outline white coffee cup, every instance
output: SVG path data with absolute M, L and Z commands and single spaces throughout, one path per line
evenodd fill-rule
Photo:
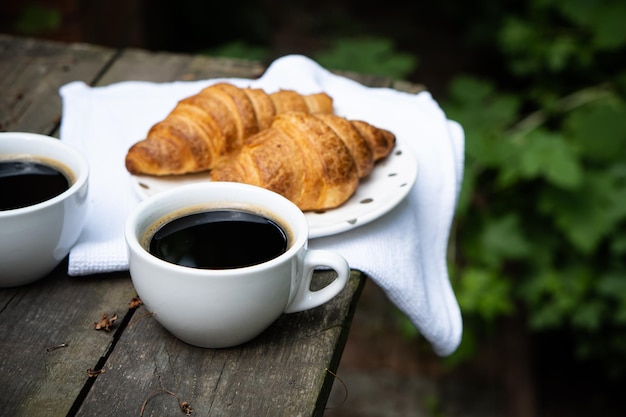
M 302 210 L 281 195 L 255 186 L 229 182 L 209 182 L 178 187 L 153 196 L 140 203 L 127 219 L 125 234 L 129 250 L 130 274 L 137 293 L 147 308 L 161 325 L 178 338 L 192 345 L 209 348 L 221 348 L 239 345 L 256 337 L 274 322 L 281 314 L 302 311 L 316 307 L 335 297 L 345 286 L 349 276 L 349 267 L 345 259 L 335 252 L 308 249 L 308 224 Z M 266 217 L 279 224 L 289 237 L 286 251 L 277 257 L 259 264 L 231 269 L 202 269 L 179 265 L 159 259 L 147 250 L 149 238 L 160 225 L 185 214 L 218 209 L 231 209 L 249 211 Z M 336 271 L 337 277 L 321 290 L 311 291 L 309 286 L 315 268 L 329 268 Z
M 0 160 L 32 160 L 46 163 L 62 171 L 69 180 L 69 188 L 60 194 L 45 201 L 19 208 L 0 210 L 0 287 L 8 287 L 26 284 L 37 280 L 48 274 L 66 257 L 78 238 L 84 226 L 88 207 L 87 201 L 89 168 L 87 160 L 76 150 L 67 144 L 55 138 L 38 134 L 22 132 L 2 132 L 0 136 Z

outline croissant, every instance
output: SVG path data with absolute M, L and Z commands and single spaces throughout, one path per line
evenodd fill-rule
M 284 90 L 269 94 L 260 89 L 248 88 L 240 88 L 228 83 L 218 83 L 204 89 L 197 94 L 181 100 L 165 119 L 155 124 L 149 131 L 146 138 L 134 144 L 128 151 L 126 157 L 126 169 L 133 174 L 156 175 L 168 175 L 200 172 L 213 168 L 220 159 L 239 149 L 247 138 L 268 127 L 276 115 L 288 111 L 332 113 L 333 109 L 332 98 L 324 93 L 301 95 L 294 91 Z
M 251 137 L 234 157 L 221 160 L 210 173 L 211 181 L 229 181 L 246 183 L 269 189 L 283 195 L 304 211 L 319 211 L 338 207 L 350 198 L 357 188 L 360 180 L 371 172 L 375 162 L 387 156 L 395 145 L 395 134 L 362 121 L 353 121 L 331 114 L 310 114 L 299 112 L 288 112 L 276 116 L 270 127 Z

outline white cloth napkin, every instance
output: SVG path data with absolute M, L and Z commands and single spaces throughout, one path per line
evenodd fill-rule
M 124 167 L 124 158 L 129 147 L 144 136 L 152 125 L 165 117 L 180 99 L 197 93 L 201 88 L 219 81 L 227 81 L 240 86 L 260 87 L 270 92 L 283 88 L 306 94 L 324 91 L 333 96 L 336 113 L 351 119 L 360 119 L 393 131 L 401 142 L 412 149 L 417 159 L 419 172 L 415 185 L 407 197 L 389 213 L 370 223 L 336 235 L 311 240 L 310 247 L 336 250 L 347 259 L 352 268 L 363 271 L 384 290 L 389 299 L 409 318 L 438 354 L 445 356 L 455 351 L 461 341 L 462 325 L 460 310 L 449 280 L 446 263 L 447 242 L 462 178 L 464 147 L 464 134 L 460 124 L 447 120 L 444 113 L 428 92 L 410 94 L 384 88 L 369 88 L 343 77 L 331 73 L 304 56 L 292 55 L 275 60 L 258 80 L 224 79 L 171 83 L 123 82 L 103 87 L 90 87 L 81 82 L 73 82 L 60 87 L 63 103 L 61 140 L 72 144 L 86 155 L 90 163 L 90 210 L 86 227 L 69 256 L 69 274 L 75 276 L 109 272 L 128 269 L 127 250 L 123 234 L 124 220 L 139 200 L 131 185 L 131 178 Z

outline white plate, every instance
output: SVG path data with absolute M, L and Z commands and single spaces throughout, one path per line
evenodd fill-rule
M 396 141 L 396 146 L 390 155 L 385 159 L 378 162 L 368 177 L 362 180 L 354 195 L 340 207 L 322 212 L 306 212 L 305 215 L 309 223 L 311 239 L 341 233 L 368 223 L 380 217 L 392 209 L 402 201 L 410 191 L 416 181 L 418 168 L 416 159 L 409 150 Z M 154 177 L 150 176 L 132 176 L 132 183 L 135 190 L 142 199 L 171 188 L 191 183 L 210 181 L 208 172 L 181 176 Z

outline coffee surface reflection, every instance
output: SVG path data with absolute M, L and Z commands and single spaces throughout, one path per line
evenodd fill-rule
M 272 220 L 254 213 L 230 209 L 228 210 L 214 210 L 186 215 L 168 222 L 158 229 L 150 239 L 149 252 L 155 256 L 168 262 L 188 267 L 206 269 L 233 269 L 260 264 L 279 256 L 287 250 L 288 238 L 282 228 Z
M 40 203 L 55 197 L 68 190 L 70 183 L 65 175 L 58 169 L 49 165 L 35 161 L 9 160 L 11 161 L 0 161 L 0 210 L 9 210 L 21 208 Z

